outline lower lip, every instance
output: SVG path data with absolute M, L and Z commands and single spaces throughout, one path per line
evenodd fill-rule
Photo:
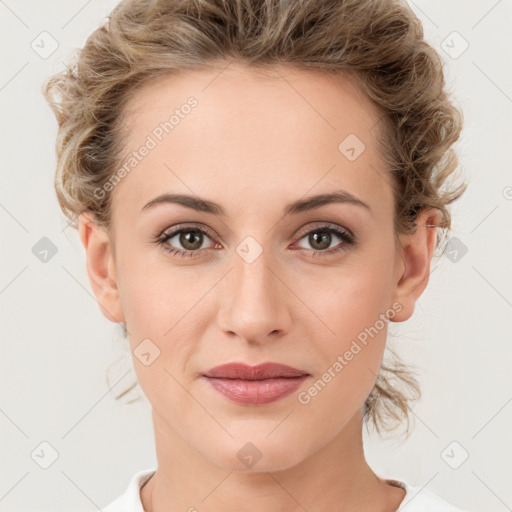
M 230 379 L 204 377 L 209 381 L 213 388 L 235 402 L 247 405 L 260 405 L 276 401 L 296 391 L 309 376 L 305 375 L 300 377 L 278 378 L 259 380 L 252 380 Z

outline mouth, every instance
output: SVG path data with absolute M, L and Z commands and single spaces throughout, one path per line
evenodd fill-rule
M 298 389 L 310 374 L 302 370 L 277 363 L 265 363 L 255 366 L 250 366 L 243 363 L 228 363 L 211 369 L 202 375 L 215 390 L 234 402 L 245 405 L 262 405 L 279 400 L 289 395 Z

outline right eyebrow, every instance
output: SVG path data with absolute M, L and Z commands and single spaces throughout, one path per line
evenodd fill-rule
M 160 204 L 169 203 L 179 204 L 186 207 L 199 211 L 217 215 L 225 215 L 225 210 L 218 204 L 212 201 L 195 196 L 183 194 L 163 194 L 156 197 L 150 201 L 142 208 L 141 213 Z

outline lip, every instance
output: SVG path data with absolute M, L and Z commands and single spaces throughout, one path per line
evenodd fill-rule
M 233 401 L 246 405 L 260 405 L 276 401 L 296 391 L 310 375 L 306 372 L 290 366 L 277 363 L 265 363 L 254 366 L 250 366 L 244 363 L 229 363 L 212 368 L 202 376 L 210 383 L 214 389 Z

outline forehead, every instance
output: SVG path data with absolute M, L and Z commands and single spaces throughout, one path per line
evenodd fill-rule
M 282 66 L 257 69 L 232 63 L 228 68 L 204 71 L 189 71 L 152 80 L 134 93 L 125 107 L 124 123 L 127 130 L 124 142 L 126 149 L 125 160 L 144 145 L 152 146 L 116 188 L 115 194 L 130 195 L 135 202 L 150 200 L 155 194 L 170 191 L 193 193 L 205 197 L 229 193 L 234 199 L 252 193 L 255 200 L 271 200 L 275 191 L 282 190 L 280 199 L 291 200 L 310 191 L 319 193 L 341 185 L 355 194 L 366 198 L 388 194 L 382 187 L 388 182 L 377 139 L 381 129 L 378 110 L 353 82 L 342 76 Z
M 247 65 L 230 63 L 227 67 L 211 70 L 195 70 L 166 75 L 150 80 L 134 92 L 124 108 L 126 126 L 130 128 L 131 140 L 142 132 L 149 133 L 157 123 L 167 120 L 173 112 L 181 109 L 190 97 L 197 99 L 199 109 L 195 109 L 194 129 L 189 130 L 195 133 L 200 127 L 203 135 L 212 127 L 225 133 L 237 132 L 246 127 L 254 135 L 272 134 L 284 127 L 285 133 L 297 134 L 306 130 L 294 130 L 290 123 L 268 124 L 281 120 L 302 120 L 311 123 L 309 133 L 313 137 L 321 131 L 329 129 L 341 136 L 345 130 L 352 129 L 362 139 L 368 139 L 377 133 L 376 126 L 380 117 L 378 110 L 348 76 L 286 66 L 254 68 Z M 184 135 L 187 129 L 186 125 L 173 133 L 174 138 L 179 137 L 179 131 Z

